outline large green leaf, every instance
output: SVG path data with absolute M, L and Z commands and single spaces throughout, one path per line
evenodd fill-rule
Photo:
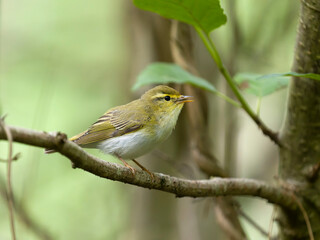
M 244 90 L 249 93 L 259 97 L 262 97 L 270 94 L 280 89 L 284 88 L 288 85 L 289 81 L 288 77 L 302 77 L 320 81 L 320 75 L 313 73 L 304 73 L 289 72 L 285 73 L 281 73 L 262 75 L 254 73 L 240 73 L 234 76 L 234 79 L 237 83 L 240 89 Z
M 140 74 L 136 82 L 133 87 L 133 91 L 145 85 L 154 84 L 164 84 L 171 83 L 186 84 L 190 84 L 199 88 L 204 89 L 211 92 L 216 93 L 217 91 L 215 87 L 207 81 L 199 77 L 195 76 L 184 70 L 176 64 L 166 63 L 161 63 L 153 63 L 147 66 Z
M 222 8 L 221 8 L 219 0 L 133 0 L 134 3 L 138 8 L 149 11 L 154 12 L 166 18 L 175 19 L 189 24 L 194 26 L 195 28 L 199 28 L 208 33 L 214 29 L 226 23 L 226 19 L 227 20 Z
M 279 77 L 302 77 L 311 79 L 320 81 L 320 74 L 310 73 L 302 73 L 290 72 L 286 72 L 288 73 L 272 74 L 264 75 L 260 78 L 264 78 Z
M 270 94 L 280 89 L 284 88 L 288 85 L 289 79 L 285 77 L 278 75 L 265 75 L 263 76 L 259 74 L 253 73 L 240 73 L 236 75 L 235 74 L 234 79 L 240 89 L 245 91 L 258 97 L 262 97 Z

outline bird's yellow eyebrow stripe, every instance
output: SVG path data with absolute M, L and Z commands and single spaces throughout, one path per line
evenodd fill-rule
M 163 98 L 166 96 L 170 96 L 172 98 L 177 98 L 181 95 L 169 94 L 157 93 L 159 94 L 157 94 L 153 96 L 152 95 L 152 99 Z

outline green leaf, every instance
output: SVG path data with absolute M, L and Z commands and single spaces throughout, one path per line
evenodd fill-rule
M 258 97 L 262 97 L 270 94 L 276 91 L 284 88 L 287 87 L 288 83 L 289 83 L 289 79 L 279 74 L 262 75 L 254 73 L 240 73 L 236 75 L 235 74 L 234 79 L 240 89 L 245 91 L 250 94 L 254 95 Z
M 132 88 L 134 91 L 142 86 L 152 84 L 163 84 L 172 83 L 185 84 L 189 84 L 202 89 L 215 93 L 217 92 L 216 88 L 211 84 L 207 81 L 199 77 L 193 75 L 183 69 L 175 64 L 167 63 L 163 63 L 157 62 L 159 63 L 153 63 L 149 65 L 142 71 L 138 77 L 136 82 Z
M 320 81 L 320 74 L 310 73 L 302 73 L 290 72 L 286 72 L 288 73 L 274 74 L 270 74 L 262 76 L 262 78 L 268 77 L 266 78 L 275 77 L 302 77 L 311 79 Z
M 320 81 L 320 74 L 310 73 L 304 73 L 289 72 L 285 73 L 281 73 L 262 75 L 254 73 L 240 73 L 233 77 L 240 89 L 245 91 L 256 96 L 261 97 L 268 95 L 274 92 L 287 86 L 290 80 L 286 77 L 302 77 Z
M 196 28 L 200 28 L 208 34 L 211 31 L 226 23 L 227 19 L 220 5 L 219 0 L 133 0 L 134 3 L 138 8 L 149 11 L 154 12 L 166 18 L 174 19 L 190 24 Z

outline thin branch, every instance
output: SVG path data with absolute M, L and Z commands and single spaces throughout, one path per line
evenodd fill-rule
M 249 240 L 243 231 L 242 227 L 238 218 L 238 215 L 234 207 L 229 207 L 233 205 L 234 200 L 230 197 L 216 197 L 215 200 L 214 210 L 217 223 L 218 223 L 220 228 L 223 230 L 226 235 L 226 239 L 235 240 Z M 237 222 L 234 222 L 236 218 Z M 237 227 L 237 225 L 241 227 L 241 228 Z
M 11 173 L 12 155 L 13 149 L 12 151 L 13 139 L 10 129 L 4 122 L 4 117 L 0 119 L 0 126 L 5 136 L 8 141 L 8 150 L 7 169 L 7 189 L 8 205 L 10 220 L 10 226 L 12 238 L 14 240 L 16 240 L 15 225 L 14 220 L 13 201 L 13 194 L 11 180 Z
M 27 208 L 21 203 L 14 202 L 16 203 L 12 204 L 14 205 L 15 215 L 16 213 L 16 218 L 19 220 L 32 232 L 40 239 L 45 240 L 53 240 L 53 238 L 46 229 L 45 229 L 36 222 L 30 215 Z M 8 205 L 8 195 L 5 184 L 4 180 L 0 177 L 0 196 Z
M 237 210 L 240 215 L 250 224 L 258 231 L 259 231 L 262 235 L 267 237 L 268 235 L 268 233 L 260 226 L 248 215 L 242 210 L 239 207 Z
M 305 223 L 306 223 L 307 228 L 310 240 L 314 240 L 314 237 L 310 221 L 307 213 L 301 202 L 293 192 L 292 193 L 293 199 L 295 200 L 298 205 L 299 208 L 303 215 Z
M 216 91 L 215 93 L 216 95 L 230 104 L 232 104 L 234 106 L 238 108 L 242 108 L 241 104 L 231 98 L 219 91 Z
M 269 226 L 268 235 L 268 240 L 272 240 L 273 224 L 275 220 L 277 209 L 277 208 L 278 207 L 274 206 L 271 217 Z
M 20 158 L 21 154 L 22 153 L 18 153 L 14 155 L 11 159 L 11 161 L 16 161 Z M 8 163 L 7 162 L 9 161 L 6 159 L 1 159 L 0 157 L 0 162 Z
M 148 174 L 143 171 L 136 170 L 135 175 L 127 168 L 118 164 L 104 161 L 87 153 L 75 143 L 68 141 L 66 135 L 59 133 L 55 136 L 43 132 L 21 128 L 11 126 L 7 126 L 11 133 L 14 141 L 44 148 L 51 148 L 56 150 L 71 160 L 74 166 L 101 177 L 146 188 L 158 190 L 175 194 L 178 197 L 192 197 L 227 196 L 235 195 L 240 196 L 252 196 L 259 197 L 285 208 L 293 210 L 297 209 L 297 203 L 292 197 L 291 193 L 278 187 L 270 185 L 264 182 L 255 180 L 230 178 L 226 179 L 220 178 L 213 178 L 209 180 L 190 180 L 173 177 L 159 173 L 154 173 L 154 180 Z M 7 139 L 5 132 L 1 128 L 0 133 L 0 139 Z
M 247 102 L 241 94 L 229 72 L 228 71 L 224 66 L 221 59 L 219 54 L 213 42 L 209 36 L 209 35 L 203 32 L 204 31 L 198 28 L 195 28 L 200 37 L 204 43 L 210 54 L 214 60 L 217 65 L 219 70 L 224 77 L 238 100 L 241 104 L 242 107 L 262 131 L 265 135 L 269 137 L 272 141 L 280 147 L 282 147 L 282 143 L 280 141 L 276 132 L 274 132 L 265 125 L 260 118 L 256 115 Z

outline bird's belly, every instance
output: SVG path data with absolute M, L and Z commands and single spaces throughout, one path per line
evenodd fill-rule
M 149 135 L 139 131 L 140 132 L 135 132 L 120 136 L 108 139 L 100 142 L 97 147 L 105 153 L 121 157 L 125 159 L 131 159 L 139 157 L 143 155 L 153 149 L 157 145 L 157 141 L 152 139 Z

